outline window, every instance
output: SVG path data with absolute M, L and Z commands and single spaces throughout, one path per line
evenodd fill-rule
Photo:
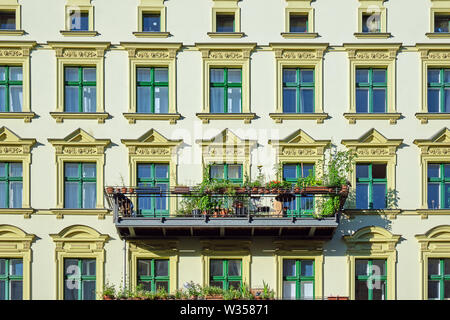
M 308 32 L 308 15 L 291 13 L 289 16 L 289 32 L 300 33 L 304 33 Z
M 0 11 L 0 30 L 15 30 L 16 28 L 16 11 Z
M 222 14 L 218 13 L 216 17 L 216 32 L 234 32 L 235 28 L 234 26 L 235 22 L 235 18 L 234 14 Z
M 0 66 L 0 112 L 22 112 L 23 98 L 23 80 L 22 67 L 18 66 Z
M 137 284 L 142 286 L 143 290 L 155 292 L 158 291 L 162 288 L 167 292 L 171 291 L 170 290 L 169 283 L 169 260 L 145 259 L 137 259 L 138 267 L 138 275 Z
M 64 81 L 65 85 L 65 103 L 64 101 L 65 112 L 96 112 L 96 68 L 88 67 L 65 67 L 65 77 Z
M 428 209 L 446 209 L 450 208 L 450 164 L 443 164 L 429 163 L 427 177 L 428 175 Z
M 428 71 L 428 90 L 427 94 L 428 104 L 428 112 L 433 113 L 450 113 L 450 69 L 437 69 L 429 68 Z
M 428 299 L 433 300 L 450 300 L 450 259 L 428 259 Z
M 224 69 L 210 69 L 210 97 L 211 113 L 242 113 L 242 108 L 241 104 L 242 96 L 242 69 L 230 69 L 226 68 Z
M 169 113 L 169 91 L 168 68 L 138 68 L 137 69 L 137 113 Z
M 144 195 L 138 196 L 138 215 L 157 217 L 169 215 L 168 197 L 164 194 L 169 190 L 169 164 L 146 164 L 142 163 L 137 165 L 137 183 L 138 187 L 159 187 L 163 195 Z
M 435 15 L 434 20 L 434 32 L 439 33 L 447 33 L 449 32 L 450 16 L 450 15 Z
M 143 21 L 142 30 L 144 32 L 161 32 L 161 14 L 159 13 L 143 13 L 142 20 Z
M 209 286 L 219 287 L 225 290 L 232 288 L 239 289 L 242 284 L 242 260 L 234 259 L 210 259 L 210 277 Z
M 302 69 L 298 68 L 294 69 L 287 69 L 283 69 L 283 113 L 313 113 L 314 111 L 315 83 L 314 78 L 314 69 Z
M 377 33 L 381 32 L 381 15 L 376 13 L 372 14 L 363 14 L 362 19 L 362 32 L 365 33 Z
M 283 299 L 288 299 L 292 300 L 297 299 L 306 300 L 310 300 L 314 299 L 314 282 L 315 277 L 314 270 L 314 260 L 303 260 L 283 259 Z
M 73 31 L 89 31 L 89 12 L 85 12 L 76 10 L 78 11 L 71 11 L 70 14 L 70 30 Z
M 386 174 L 386 164 L 356 164 L 356 209 L 382 209 L 386 208 L 387 177 Z
M 22 194 L 23 184 L 22 167 L 22 163 L 8 163 L 2 162 L 0 165 L 0 208 L 22 208 Z
M 69 208 L 91 209 L 96 207 L 96 197 L 97 199 L 96 190 L 96 163 L 64 163 L 64 208 Z
M 80 259 L 64 258 L 64 300 L 95 300 L 96 296 L 96 259 Z
M 294 201 L 284 203 L 284 207 L 288 207 L 287 214 L 289 217 L 296 216 L 296 217 L 303 216 L 308 216 L 314 214 L 314 196 L 301 196 L 297 195 Z M 314 164 L 298 163 L 300 164 L 283 164 L 283 178 L 285 181 L 292 182 L 293 185 L 296 184 L 298 179 L 306 177 L 314 173 Z
M 386 273 L 387 267 L 387 259 L 355 259 L 355 273 L 356 277 L 355 282 L 355 300 L 386 300 L 387 284 L 387 277 Z
M 10 259 L 0 258 L 0 300 L 23 300 L 23 263 L 22 259 Z
M 242 165 L 238 164 L 225 164 L 221 165 L 211 165 L 210 170 L 210 178 L 212 179 L 223 180 L 227 180 L 233 183 L 240 184 L 244 183 L 243 182 L 242 173 Z
M 387 74 L 386 69 L 376 69 L 372 68 L 368 69 L 356 69 L 356 113 L 385 113 L 387 109 L 386 107 L 387 103 Z

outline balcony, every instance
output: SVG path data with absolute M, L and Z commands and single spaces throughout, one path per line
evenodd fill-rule
M 348 195 L 348 186 L 341 187 L 319 187 L 293 188 L 289 190 L 269 190 L 265 188 L 236 188 L 231 195 L 221 190 L 200 192 L 196 187 L 176 187 L 166 191 L 159 187 L 124 187 L 120 188 L 106 187 L 105 192 L 109 205 L 114 214 L 114 221 L 121 238 L 136 239 L 189 236 L 210 237 L 255 237 L 262 236 L 330 240 L 339 224 L 339 218 Z

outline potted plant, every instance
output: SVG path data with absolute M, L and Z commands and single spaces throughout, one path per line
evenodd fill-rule
M 268 286 L 268 284 L 263 281 L 263 289 L 261 294 L 261 298 L 264 299 L 268 300 L 269 299 L 274 299 L 275 294 L 273 290 Z
M 114 285 L 110 285 L 108 282 L 107 284 L 105 284 L 102 295 L 103 296 L 103 300 L 114 300 L 116 296 L 116 290 Z

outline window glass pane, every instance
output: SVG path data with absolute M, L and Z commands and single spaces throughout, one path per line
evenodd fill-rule
M 439 83 L 440 81 L 440 69 L 428 69 L 428 83 Z
M 308 18 L 306 15 L 299 15 L 291 14 L 290 17 L 290 27 L 289 31 L 292 32 L 308 32 L 307 24 Z
M 296 83 L 297 81 L 297 73 L 296 69 L 283 69 L 283 82 L 286 83 Z
M 445 69 L 444 72 L 444 82 L 446 83 L 450 83 L 450 69 Z
M 23 187 L 22 182 L 16 181 L 12 182 L 10 182 L 10 189 L 9 202 L 10 200 L 9 207 L 12 208 L 22 208 L 22 191 Z
M 211 113 L 224 113 L 224 89 L 222 88 L 217 88 L 211 87 L 210 92 L 210 104 Z
M 229 288 L 234 288 L 232 289 L 240 290 L 241 284 L 241 282 L 239 281 L 229 281 Z
M 79 281 L 69 279 L 65 281 L 64 292 L 64 299 L 67 300 L 78 300 L 78 293 L 80 288 L 79 287 Z
M 65 182 L 65 191 L 64 189 L 65 194 L 64 207 L 67 208 L 77 208 L 79 207 L 78 202 L 78 182 Z
M 312 174 L 314 174 L 314 165 L 312 164 L 303 164 L 303 177 L 306 177 Z
M 2 81 L 6 80 L 6 67 L 0 67 L 0 81 Z
M 223 282 L 219 281 L 210 281 L 210 286 L 213 287 L 217 287 L 223 289 Z
M 241 113 L 241 88 L 228 88 L 228 112 L 235 113 Z
M 302 281 L 301 284 L 301 295 L 302 299 L 306 300 L 310 300 L 314 298 L 314 286 L 312 281 Z
M 156 290 L 159 291 L 163 289 L 166 291 L 164 292 L 169 292 L 169 285 L 168 281 L 156 281 Z
M 91 86 L 87 87 L 83 87 L 83 112 L 96 112 L 96 87 L 94 86 Z
M 428 164 L 428 170 L 427 175 L 428 173 L 428 178 L 439 178 L 440 176 L 440 164 Z
M 156 200 L 156 209 L 159 210 L 167 210 L 168 206 L 167 205 L 167 200 L 168 200 L 167 196 L 163 195 L 161 196 L 157 196 L 155 200 Z M 159 183 L 155 184 L 155 186 L 160 188 L 160 189 L 163 194 L 167 192 L 168 188 L 168 184 L 166 183 Z
M 376 83 L 385 83 L 386 81 L 386 70 L 382 69 L 374 69 L 373 72 L 373 82 Z
M 228 179 L 240 179 L 242 178 L 241 169 L 241 165 L 228 165 Z
M 297 178 L 297 174 L 296 169 L 297 171 L 297 166 L 295 165 L 284 165 L 283 168 L 283 175 L 284 179 L 295 179 Z
M 156 83 L 157 82 L 168 82 L 168 69 L 166 68 L 155 68 L 154 73 Z
M 10 67 L 9 69 L 10 73 L 9 80 L 14 81 L 21 81 L 23 80 L 22 67 Z
M 6 112 L 6 87 L 4 86 L 0 86 L 0 112 Z
M 386 299 L 385 294 L 386 282 L 383 280 L 374 280 L 373 283 L 373 296 L 372 300 L 384 300 Z
M 314 274 L 314 265 L 313 260 L 302 260 L 301 263 L 301 275 L 304 276 L 313 276 Z
M 356 72 L 356 82 L 359 83 L 369 83 L 369 70 L 367 69 L 357 69 Z
M 10 275 L 17 276 L 22 276 L 23 274 L 23 264 L 22 259 L 11 259 L 10 262 Z
M 356 277 L 357 276 L 368 276 L 369 274 L 369 261 L 367 260 L 361 259 L 357 259 L 355 262 Z
M 86 82 L 95 82 L 96 80 L 96 68 L 83 68 L 83 81 Z
M 450 275 L 450 259 L 444 259 L 444 274 L 446 275 Z
M 168 87 L 155 87 L 155 102 L 154 106 L 155 110 L 155 113 L 168 113 Z
M 228 276 L 241 276 L 241 261 L 239 260 L 229 260 L 228 263 Z
M 169 261 L 167 260 L 155 260 L 155 276 L 168 276 L 169 274 Z
M 449 280 L 445 280 L 444 283 L 444 299 L 446 300 L 450 299 L 450 282 Z
M 152 96 L 151 87 L 138 87 L 137 90 L 137 112 L 140 113 L 150 113 L 151 111 L 151 102 Z
M 369 165 L 367 164 L 357 164 L 356 167 L 356 177 L 359 178 L 368 178 L 369 176 Z
M 6 300 L 6 281 L 4 280 L 0 280 L 0 300 Z
M 150 276 L 151 274 L 151 260 L 138 259 L 138 276 Z
M 301 80 L 302 83 L 306 84 L 310 84 L 314 83 L 314 70 L 301 70 L 300 74 Z
M 296 113 L 297 111 L 297 89 L 295 88 L 283 88 L 283 112 L 286 113 Z
M 210 262 L 210 275 L 213 276 L 223 276 L 223 261 L 221 260 L 211 259 Z
M 22 177 L 22 163 L 10 163 L 9 166 L 9 173 L 10 177 Z
M 152 290 L 151 285 L 151 281 L 138 281 L 138 286 L 141 286 L 143 291 L 151 292 Z
M 440 89 L 433 89 L 429 88 L 428 91 L 427 99 L 428 103 L 428 112 L 439 112 L 440 110 Z
M 428 196 L 428 208 L 431 209 L 439 209 L 440 207 L 440 203 L 439 198 L 440 200 L 439 193 L 439 184 L 428 183 L 428 188 L 427 192 Z
M 65 81 L 68 82 L 78 82 L 79 80 L 79 68 L 67 67 L 65 69 Z
M 304 210 L 313 210 L 314 208 L 314 196 L 307 196 L 305 197 L 301 197 L 301 209 Z
M 83 300 L 95 300 L 95 293 L 96 281 L 94 280 L 85 280 L 82 282 L 83 288 Z
M 211 69 L 210 72 L 210 82 L 215 83 L 224 83 L 224 69 Z
M 444 188 L 444 208 L 446 209 L 450 208 L 450 183 L 445 183 Z
M 6 201 L 6 194 L 7 186 L 6 182 L 0 182 L 0 208 L 6 208 L 8 205 Z
M 151 73 L 150 68 L 138 68 L 136 69 L 137 73 L 137 81 L 140 82 L 150 82 L 151 80 Z
M 386 275 L 386 260 L 378 259 L 376 259 L 372 261 L 372 274 L 376 276 L 381 276 Z
M 386 89 L 384 88 L 374 88 L 373 91 L 373 112 L 376 113 L 385 113 L 386 111 Z
M 88 31 L 89 29 L 89 16 L 87 12 L 73 11 L 70 15 L 71 23 L 70 30 L 79 31 Z
M 10 283 L 11 289 L 10 287 L 11 295 L 11 300 L 22 300 L 23 298 L 23 284 L 22 280 L 12 280 Z
M 0 29 L 5 30 L 15 30 L 16 28 L 15 15 L 16 17 L 15 11 L 3 11 L 1 12 L 0 13 Z
M 74 86 L 65 86 L 65 111 L 68 112 L 79 112 L 79 102 L 78 87 Z
M 151 14 L 143 14 L 143 32 L 159 32 L 161 31 L 160 22 L 160 14 L 156 14 L 155 13 Z
M 88 178 L 95 178 L 96 176 L 96 164 L 92 163 L 84 163 L 82 166 L 82 173 L 83 177 Z
M 65 163 L 64 165 L 65 173 L 65 177 L 67 178 L 71 177 L 75 177 L 75 178 L 79 177 L 79 171 L 78 173 L 79 165 L 76 163 Z
M 301 111 L 304 113 L 313 113 L 314 111 L 314 90 L 313 88 L 310 88 L 306 89 L 300 89 L 300 93 L 301 97 L 300 102 L 301 100 Z
M 13 112 L 21 112 L 22 110 L 23 96 L 22 91 L 22 87 L 23 86 L 20 85 L 16 86 L 10 86 L 10 111 Z
M 141 179 L 150 178 L 152 177 L 151 170 L 151 165 L 149 164 L 138 164 L 138 178 Z
M 439 290 L 439 281 L 436 281 L 428 280 L 428 299 L 439 299 L 440 297 Z
M 85 276 L 95 276 L 96 274 L 96 260 L 94 259 L 83 259 L 82 262 L 82 275 Z
M 288 300 L 292 300 L 296 299 L 296 282 L 294 281 L 284 281 L 283 284 L 283 299 Z
M 216 32 L 234 32 L 234 15 L 217 15 L 216 18 Z
M 450 89 L 445 88 L 447 89 L 444 90 L 445 95 L 445 99 L 443 108 L 444 108 L 443 112 L 448 113 L 450 113 Z
M 167 179 L 168 177 L 168 165 L 162 164 L 155 164 L 155 178 L 160 179 Z
M 242 82 L 241 73 L 241 69 L 228 69 L 228 83 L 240 83 Z
M 64 272 L 66 276 L 68 276 L 79 277 L 81 274 L 81 270 L 79 270 L 78 264 L 78 260 L 76 259 L 64 259 Z
M 359 113 L 367 113 L 369 109 L 369 89 L 363 89 L 360 88 L 356 89 L 356 112 Z
M 450 178 L 450 164 L 444 164 L 444 177 L 449 178 Z
M 384 164 L 373 164 L 372 167 L 372 178 L 375 179 L 386 179 L 386 165 Z
M 356 280 L 355 285 L 355 300 L 368 300 L 368 285 L 366 280 Z
M 380 15 L 375 13 L 373 14 L 362 15 L 362 32 L 366 33 L 369 32 L 380 32 Z
M 83 187 L 82 185 L 83 191 L 83 207 L 84 209 L 91 208 L 95 208 L 96 206 L 96 182 L 83 182 Z
M 294 260 L 283 259 L 283 277 L 296 276 L 296 261 Z
M 224 166 L 222 165 L 214 165 L 210 167 L 210 177 L 214 179 L 224 179 Z
M 386 185 L 385 183 L 379 184 L 381 183 L 374 183 L 373 186 L 372 203 L 373 201 L 373 209 L 382 209 L 386 208 Z
M 449 17 L 447 16 L 435 15 L 435 32 L 449 32 Z
M 6 177 L 6 163 L 0 163 L 0 177 Z
M 6 260 L 4 259 L 0 259 L 0 275 L 6 275 Z
M 369 193 L 368 195 L 369 188 L 369 184 L 357 183 L 356 188 L 356 208 L 359 209 L 368 209 L 369 207 Z

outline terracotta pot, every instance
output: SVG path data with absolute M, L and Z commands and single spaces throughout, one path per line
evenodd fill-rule
M 103 300 L 114 300 L 114 297 L 108 295 L 104 295 L 103 298 Z
M 253 192 L 251 193 L 258 193 L 258 187 L 253 187 L 251 191 Z
M 107 187 L 106 189 L 108 194 L 113 194 L 114 192 L 114 188 L 112 187 Z

